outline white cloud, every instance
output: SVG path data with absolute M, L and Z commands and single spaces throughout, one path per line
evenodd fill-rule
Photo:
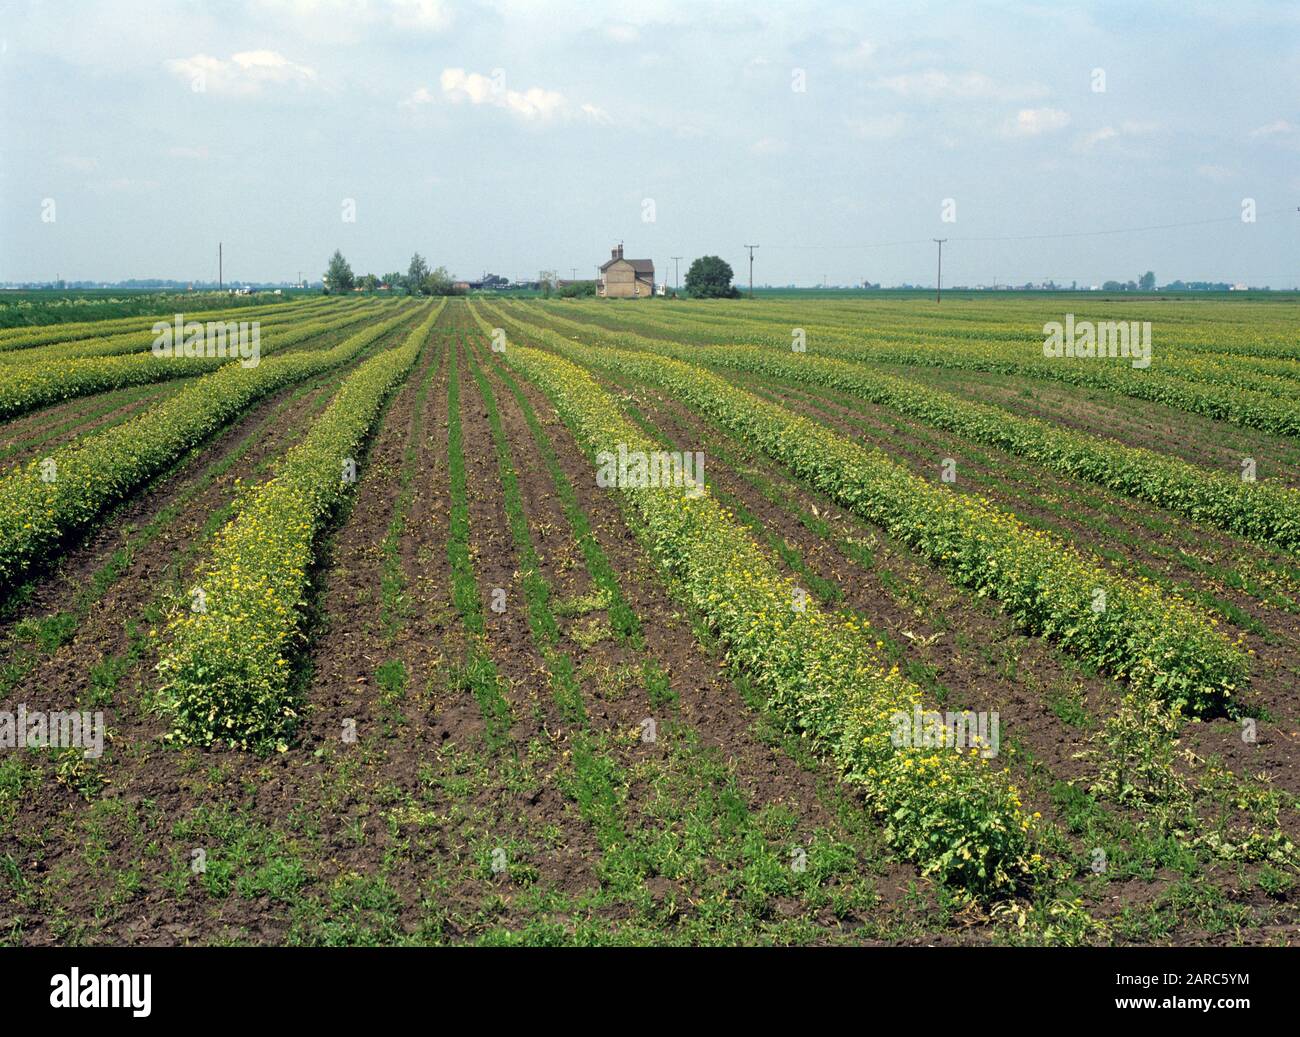
M 400 104 L 406 107 L 415 107 L 420 105 L 436 103 L 437 97 L 426 87 L 421 86 L 408 97 L 403 100 Z
M 1117 126 L 1108 124 L 1081 137 L 1076 144 L 1076 151 L 1089 151 L 1106 142 L 1128 138 L 1148 136 L 1158 131 L 1160 127 L 1158 123 L 1132 120 L 1124 120 Z
M 610 117 L 604 109 L 589 103 L 573 107 L 561 92 L 537 86 L 517 91 L 506 86 L 504 72 L 495 69 L 492 75 L 485 75 L 460 68 L 446 68 L 442 72 L 438 80 L 442 98 L 451 102 L 502 108 L 527 121 L 543 123 L 560 118 L 577 117 L 595 123 L 609 123 Z M 421 87 L 401 102 L 403 106 L 411 107 L 436 103 L 439 97 L 427 87 Z
M 226 60 L 203 54 L 197 54 L 187 58 L 170 59 L 163 64 L 177 77 L 188 82 L 193 90 L 225 95 L 247 96 L 259 93 L 264 86 L 293 86 L 302 87 L 314 84 L 317 80 L 317 73 L 307 66 L 296 64 L 277 52 L 268 50 L 238 52 Z
M 1061 130 L 1070 123 L 1070 116 L 1066 111 L 1044 107 L 1022 109 L 1004 125 L 1004 133 L 1008 136 L 1018 137 L 1039 135 L 1043 133 Z
M 1109 140 L 1115 139 L 1119 136 L 1119 132 L 1112 126 L 1107 125 L 1093 132 L 1088 134 L 1081 140 L 1080 145 L 1083 150 L 1089 150 L 1099 144 Z
M 1251 137 L 1287 136 L 1300 132 L 1300 128 L 1284 119 L 1281 119 L 1257 128 L 1250 132 Z
M 504 74 L 495 74 L 491 77 L 476 73 L 467 73 L 463 68 L 443 69 L 439 81 L 444 96 L 455 102 L 467 101 L 474 105 L 486 104 L 506 108 L 525 119 L 546 121 L 559 114 L 565 104 L 564 96 L 556 91 L 534 86 L 521 91 L 509 89 L 504 85 Z
M 442 32 L 452 24 L 453 18 L 450 8 L 440 0 L 390 0 L 389 4 L 378 4 L 381 9 L 386 8 L 389 20 L 398 29 L 435 33 Z

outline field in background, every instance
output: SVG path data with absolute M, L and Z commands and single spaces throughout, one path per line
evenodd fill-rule
M 1104 296 L 1100 293 L 912 294 L 767 293 L 752 301 L 616 303 L 487 297 L 438 301 L 306 298 L 267 308 L 258 366 L 148 356 L 150 318 L 58 331 L 0 330 L 0 711 L 102 713 L 108 730 L 100 757 L 69 749 L 0 749 L 0 943 L 887 943 L 1296 943 L 1300 762 L 1300 361 L 1293 297 Z M 1044 356 L 1051 324 L 1124 323 L 1146 356 Z M 935 745 L 931 716 L 984 722 L 982 741 Z M 638 485 L 637 453 L 663 455 L 669 486 Z
M 114 288 L 59 291 L 43 290 L 0 290 L 0 329 L 38 326 L 47 324 L 104 320 L 147 315 L 172 315 L 176 312 L 221 307 L 233 308 L 256 307 L 289 300 L 294 297 L 320 293 L 284 289 L 279 297 L 268 291 L 242 297 L 215 291 L 179 292 Z

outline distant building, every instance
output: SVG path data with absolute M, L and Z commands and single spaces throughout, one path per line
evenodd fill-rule
M 648 297 L 655 294 L 654 267 L 652 260 L 624 258 L 622 242 L 612 249 L 610 259 L 600 267 L 600 276 L 597 286 L 597 293 L 600 297 L 615 298 L 631 298 Z

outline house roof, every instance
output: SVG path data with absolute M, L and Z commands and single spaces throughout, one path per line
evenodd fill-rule
M 612 259 L 601 265 L 600 270 L 603 272 L 616 263 L 621 262 L 628 262 L 633 268 L 635 273 L 653 275 L 654 269 L 653 261 L 646 259 Z

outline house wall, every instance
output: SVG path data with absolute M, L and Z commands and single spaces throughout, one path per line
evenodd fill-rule
M 622 298 L 645 297 L 653 294 L 653 286 L 652 279 L 644 277 L 638 278 L 631 263 L 624 260 L 613 263 L 605 272 L 605 297 Z

